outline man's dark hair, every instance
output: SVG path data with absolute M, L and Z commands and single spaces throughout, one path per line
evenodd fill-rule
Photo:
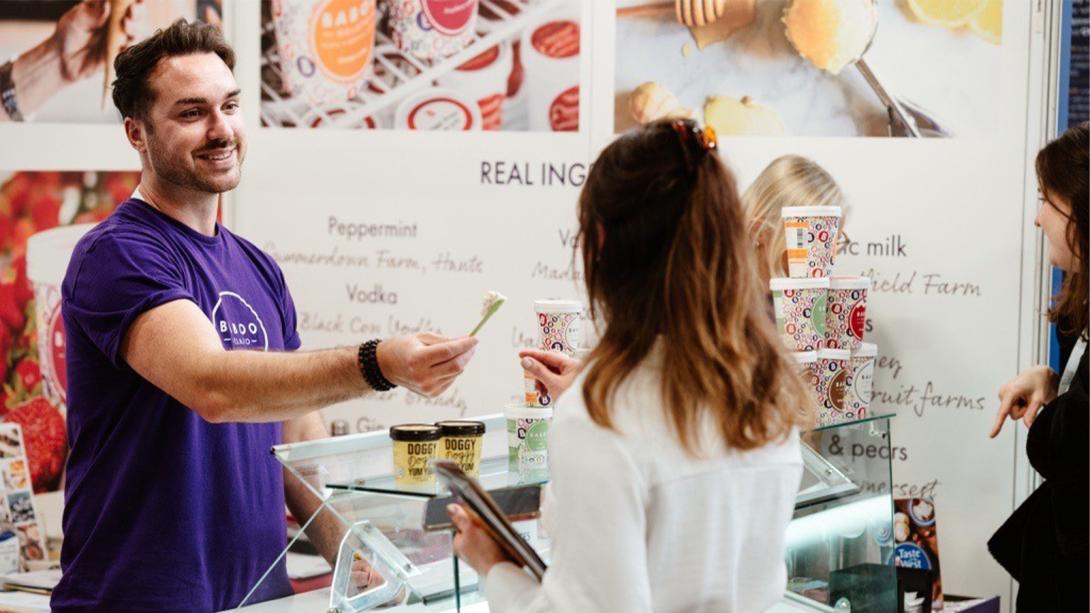
M 159 30 L 151 37 L 122 51 L 113 62 L 116 78 L 113 84 L 112 97 L 115 105 L 123 117 L 146 119 L 148 111 L 154 99 L 154 94 L 148 83 L 149 76 L 162 58 L 203 53 L 216 53 L 232 71 L 235 63 L 234 51 L 225 40 L 219 28 L 211 25 L 197 22 L 190 23 L 181 18 L 167 28 Z

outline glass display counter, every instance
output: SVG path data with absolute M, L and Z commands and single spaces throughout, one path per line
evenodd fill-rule
M 427 501 L 447 494 L 439 487 L 399 487 L 392 477 L 392 450 L 386 432 L 378 432 L 275 447 L 273 453 L 286 469 L 285 479 L 305 488 L 318 504 L 310 518 L 298 518 L 302 528 L 287 548 L 292 550 L 303 531 L 335 534 L 336 551 L 325 551 L 334 569 L 324 608 L 331 613 L 343 613 L 396 606 L 421 611 L 475 610 L 484 606 L 475 573 L 453 557 L 451 532 L 423 530 Z M 788 591 L 777 611 L 897 611 L 896 574 L 889 562 L 893 548 L 889 429 L 891 416 L 876 417 L 817 429 L 803 434 L 804 475 L 797 498 L 795 514 L 787 532 Z M 480 481 L 489 491 L 519 485 L 544 485 L 540 474 L 529 480 L 508 469 L 506 423 L 501 414 L 476 418 L 486 423 Z M 549 543 L 539 531 L 536 519 L 515 525 L 547 561 Z M 280 559 L 269 572 L 284 572 Z

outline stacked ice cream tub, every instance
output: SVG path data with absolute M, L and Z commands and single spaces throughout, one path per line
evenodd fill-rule
M 548 460 L 547 451 L 547 436 L 553 413 L 553 400 L 545 389 L 540 389 L 535 378 L 524 371 L 524 398 L 522 402 L 510 404 L 505 408 L 509 445 L 509 469 L 531 479 L 547 473 Z M 537 348 L 543 351 L 554 351 L 574 357 L 582 339 L 582 305 L 579 301 L 559 300 L 536 300 L 534 305 L 537 322 Z
M 801 206 L 782 209 L 789 277 L 770 279 L 777 327 L 785 344 L 793 354 L 803 377 L 813 391 L 813 406 L 821 426 L 865 418 L 869 410 L 877 345 L 864 342 L 866 302 L 872 281 L 867 277 L 833 276 L 836 243 L 843 209 L 832 206 Z

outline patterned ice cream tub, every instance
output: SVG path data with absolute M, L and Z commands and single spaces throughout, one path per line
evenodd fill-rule
M 841 207 L 833 206 L 801 206 L 797 207 L 784 207 L 781 214 L 784 222 L 786 250 L 788 261 L 788 274 L 790 278 L 828 277 L 831 273 L 835 258 L 835 242 L 838 234 L 842 213 Z
M 796 279 L 790 278 L 774 278 L 770 280 L 777 327 L 788 351 L 814 351 L 823 348 L 826 330 L 826 315 L 829 280 L 825 278 Z
M 538 347 L 544 351 L 554 351 L 561 352 L 569 356 L 574 356 L 582 344 L 582 302 L 567 300 L 537 300 L 534 304 L 538 325 Z
M 825 426 L 842 422 L 851 419 L 848 415 L 849 411 L 846 402 L 848 390 L 851 384 L 851 366 L 850 362 L 851 352 L 846 349 L 822 349 L 817 352 L 818 394 L 820 403 L 818 417 L 819 425 Z
M 466 48 L 473 41 L 478 10 L 478 0 L 389 0 L 389 25 L 391 38 L 399 49 L 425 61 L 439 60 L 456 54 Z
M 353 97 L 356 89 L 371 73 L 376 21 L 376 0 L 279 0 L 274 6 L 273 20 L 277 38 L 281 72 L 286 86 L 293 95 L 312 105 L 341 104 Z
M 830 284 L 826 320 L 826 347 L 855 349 L 863 340 L 865 327 L 867 299 L 872 280 L 865 277 L 839 277 L 835 276 L 830 278 Z
M 30 236 L 27 242 L 27 274 L 34 291 L 34 304 L 37 329 L 38 360 L 43 382 L 43 394 L 51 404 L 64 412 L 66 407 L 67 382 L 66 369 L 66 337 L 61 312 L 61 287 L 73 250 L 80 240 L 95 224 L 80 224 L 51 229 Z
M 877 345 L 865 342 L 852 352 L 850 360 L 851 374 L 851 384 L 847 390 L 845 403 L 846 407 L 846 419 L 861 419 L 867 416 L 873 396 L 873 380 L 877 354 Z

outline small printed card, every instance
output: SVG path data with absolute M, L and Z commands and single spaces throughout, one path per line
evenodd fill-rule
M 30 570 L 30 562 L 46 561 L 46 548 L 44 540 L 44 531 L 41 526 L 31 487 L 26 450 L 20 426 L 14 423 L 0 423 L 0 575 Z

